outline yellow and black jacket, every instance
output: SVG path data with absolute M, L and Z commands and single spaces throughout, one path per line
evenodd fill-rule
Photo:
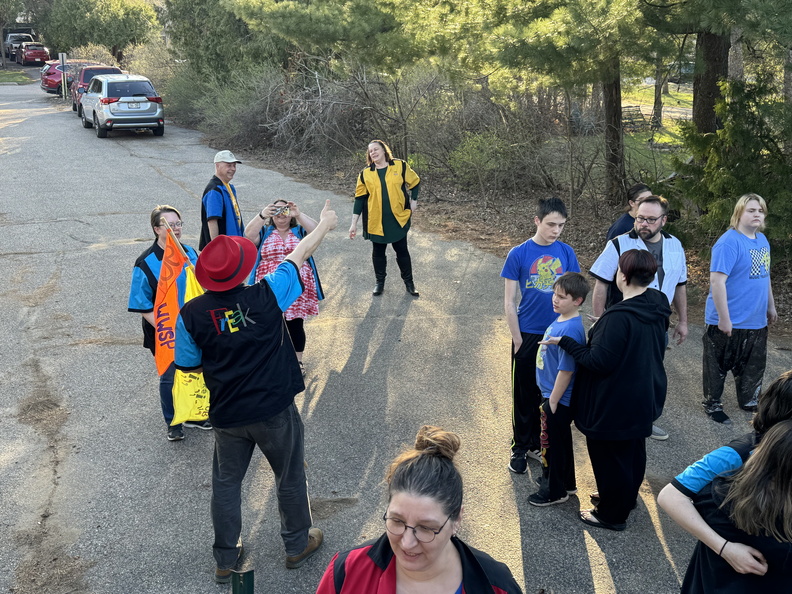
M 363 227 L 366 234 L 384 236 L 382 221 L 382 185 L 374 163 L 361 171 L 357 181 L 354 213 L 363 215 Z M 398 223 L 404 228 L 411 216 L 410 203 L 410 190 L 414 190 L 420 182 L 420 178 L 412 169 L 407 162 L 399 159 L 395 159 L 389 162 L 385 176 L 385 182 L 391 210 Z

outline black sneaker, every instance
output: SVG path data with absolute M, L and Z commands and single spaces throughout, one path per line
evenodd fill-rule
M 187 421 L 183 423 L 183 426 L 189 428 L 197 428 L 203 430 L 211 430 L 213 425 L 207 420 L 205 421 Z
M 565 494 L 565 495 L 557 499 L 550 499 L 546 496 L 538 492 L 528 497 L 529 504 L 539 507 L 543 507 L 558 504 L 563 503 L 569 500 L 569 494 Z
M 527 471 L 527 454 L 520 452 L 513 452 L 511 456 L 510 462 L 507 468 L 512 472 L 518 474 L 525 474 Z
M 168 441 L 179 441 L 184 439 L 184 434 L 182 429 L 182 425 L 171 426 L 168 430 L 167 437 Z
M 721 410 L 717 410 L 709 413 L 708 414 L 713 421 L 726 425 L 732 424 L 731 419 Z

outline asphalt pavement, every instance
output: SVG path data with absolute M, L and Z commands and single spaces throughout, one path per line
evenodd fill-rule
M 200 133 L 168 124 L 164 137 L 115 131 L 103 140 L 84 128 L 70 108 L 33 85 L 0 87 L 0 307 L 7 321 L 0 330 L 0 500 L 0 590 L 22 594 L 37 592 L 107 594 L 229 592 L 231 587 L 213 584 L 212 532 L 209 512 L 212 433 L 189 428 L 183 442 L 168 442 L 158 400 L 157 380 L 151 355 L 143 347 L 139 315 L 126 312 L 130 275 L 135 258 L 154 240 L 147 218 L 155 204 L 170 203 L 182 211 L 185 222 L 183 241 L 197 247 L 201 192 L 213 173 L 212 156 L 224 146 L 207 146 Z M 271 470 L 257 453 L 245 482 L 243 539 L 259 593 L 312 593 L 332 555 L 382 533 L 385 468 L 424 423 L 458 431 L 463 441 L 458 461 L 466 483 L 462 538 L 507 564 L 528 593 L 676 593 L 695 542 L 656 507 L 656 492 L 690 462 L 748 430 L 749 414 L 737 411 L 731 380 L 725 396 L 726 410 L 736 422 L 728 428 L 711 422 L 700 410 L 702 320 L 692 318 L 689 341 L 667 351 L 668 402 L 659 423 L 672 436 L 665 442 L 648 441 L 648 467 L 640 503 L 622 534 L 586 527 L 576 517 L 595 487 L 581 434 L 575 432 L 579 494 L 563 505 L 539 509 L 527 505 L 540 465 L 531 460 L 526 476 L 507 472 L 510 436 L 509 338 L 503 312 L 502 260 L 466 244 L 413 230 L 409 235 L 419 299 L 405 293 L 391 251 L 385 294 L 374 299 L 369 243 L 347 238 L 353 194 L 337 195 L 266 169 L 242 163 L 234 180 L 246 222 L 276 197 L 294 201 L 315 218 L 328 197 L 342 220 L 315 255 L 327 296 L 317 317 L 306 324 L 306 390 L 296 401 L 305 421 L 309 487 L 316 525 L 325 531 L 325 547 L 300 570 L 285 570 Z M 791 366 L 787 344 L 771 336 L 766 382 Z

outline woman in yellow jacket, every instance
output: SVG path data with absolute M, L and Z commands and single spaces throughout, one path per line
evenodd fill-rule
M 407 292 L 414 297 L 419 296 L 413 281 L 411 260 L 407 244 L 407 237 L 412 213 L 416 211 L 420 179 L 405 160 L 394 159 L 388 146 L 382 140 L 374 140 L 368 145 L 367 156 L 368 166 L 358 175 L 352 221 L 349 233 L 350 239 L 354 239 L 357 233 L 357 225 L 362 214 L 364 238 L 370 240 L 373 246 L 372 259 L 376 281 L 373 295 L 378 296 L 383 294 L 387 263 L 386 250 L 388 244 L 392 244 L 396 258 Z

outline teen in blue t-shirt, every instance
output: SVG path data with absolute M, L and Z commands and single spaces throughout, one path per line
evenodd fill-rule
M 765 200 L 756 194 L 746 194 L 737 201 L 731 220 L 731 228 L 713 245 L 710 269 L 710 292 L 706 302 L 705 317 L 706 327 L 703 339 L 703 405 L 706 413 L 716 422 L 730 424 L 721 402 L 726 373 L 731 370 L 734 377 L 738 403 L 743 410 L 755 411 L 766 363 L 768 325 L 777 319 L 770 278 L 770 246 L 762 232 L 767 211 Z
M 555 317 L 552 305 L 553 283 L 567 271 L 580 272 L 580 267 L 577 258 L 571 247 L 558 240 L 566 223 L 567 213 L 564 202 L 557 198 L 539 200 L 538 212 L 534 219 L 537 229 L 534 237 L 510 250 L 501 274 L 505 281 L 505 313 L 512 340 L 512 415 L 513 437 L 509 470 L 521 474 L 526 473 L 528 456 L 541 462 L 539 410 L 541 394 L 536 383 L 536 353 L 544 332 Z M 520 297 L 518 306 L 516 302 L 518 293 Z

